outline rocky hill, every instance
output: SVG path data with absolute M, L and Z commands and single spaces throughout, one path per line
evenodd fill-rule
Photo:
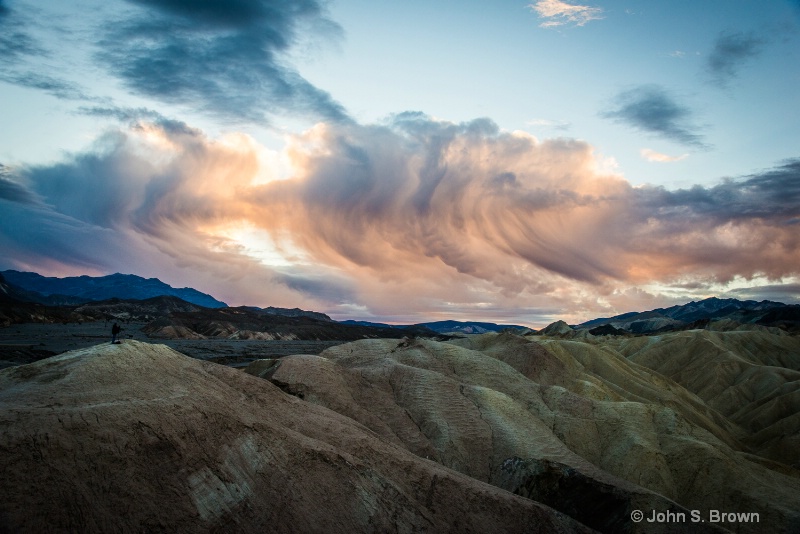
M 758 524 L 738 522 L 718 525 L 735 532 L 795 532 L 800 524 L 800 338 L 763 331 L 712 332 L 700 330 L 652 336 L 569 339 L 556 329 L 552 335 L 522 337 L 509 334 L 488 334 L 443 343 L 430 340 L 364 340 L 329 348 L 319 356 L 295 356 L 252 363 L 247 372 L 268 379 L 290 394 L 349 416 L 389 441 L 481 481 L 542 501 L 598 530 L 609 532 L 676 532 L 679 525 L 632 524 L 628 518 L 631 510 L 698 510 L 706 520 L 714 510 L 759 513 Z
M 218 365 L 188 358 L 164 346 L 125 341 L 122 345 L 107 344 L 0 371 L 0 523 L 2 532 L 362 532 L 489 532 L 548 533 L 591 532 L 589 528 L 543 504 L 510 493 L 420 457 L 380 437 L 352 419 L 284 393 L 267 381 Z

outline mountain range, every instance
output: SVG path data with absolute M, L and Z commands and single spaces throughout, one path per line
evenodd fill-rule
M 8 270 L 0 272 L 0 298 L 61 308 L 47 312 L 57 315 L 60 322 L 69 313 L 86 315 L 84 321 L 95 317 L 152 320 L 157 317 L 165 318 L 172 311 L 184 313 L 202 313 L 205 321 L 229 322 L 230 318 L 242 319 L 246 316 L 300 318 L 352 327 L 377 329 L 386 334 L 395 329 L 411 332 L 434 334 L 480 334 L 510 329 L 527 334 L 532 330 L 524 326 L 474 321 L 438 321 L 401 325 L 356 320 L 334 321 L 324 313 L 291 308 L 243 306 L 238 308 L 238 314 L 226 313 L 212 320 L 213 310 L 227 310 L 227 304 L 193 288 L 175 288 L 155 278 L 146 279 L 135 275 L 117 274 L 99 277 L 82 276 L 61 278 L 45 277 L 36 273 Z M 716 329 L 732 329 L 742 325 L 755 325 L 780 328 L 792 332 L 800 331 L 800 305 L 789 305 L 779 302 L 712 298 L 641 312 L 630 312 L 611 317 L 594 319 L 571 327 L 560 321 L 549 326 L 542 332 L 551 333 L 558 328 L 563 335 L 566 329 L 600 335 L 644 334 L 707 327 L 713 322 Z M 15 312 L 5 309 L 5 315 L 15 317 L 3 319 L 4 324 L 18 322 L 36 314 L 18 307 Z M 183 332 L 186 336 L 205 335 L 186 326 L 190 321 L 184 316 L 171 332 Z M 163 301 L 165 297 L 176 298 L 183 302 Z M 146 301 L 150 303 L 133 303 L 128 301 Z M 254 320 L 247 319 L 248 324 L 254 326 Z
M 459 321 L 449 320 L 429 322 L 417 323 L 413 325 L 392 325 L 366 321 L 346 320 L 339 323 L 344 324 L 349 324 L 367 326 L 375 326 L 393 328 L 407 328 L 411 326 L 421 326 L 442 334 L 454 333 L 463 334 L 479 334 L 491 332 L 500 332 L 507 329 L 517 330 L 520 334 L 532 330 L 525 326 L 472 321 Z
M 612 327 L 623 333 L 653 333 L 661 331 L 669 331 L 695 327 L 702 327 L 712 322 L 724 322 L 778 327 L 788 330 L 797 330 L 800 325 L 800 306 L 765 300 L 759 302 L 751 300 L 723 299 L 713 297 L 698 301 L 693 301 L 686 304 L 640 312 L 630 312 L 608 318 L 599 318 L 574 326 L 578 330 L 591 330 L 606 326 L 605 332 L 609 332 L 608 327 Z
M 174 296 L 190 303 L 209 308 L 227 308 L 227 304 L 193 288 L 174 288 L 156 278 L 143 278 L 135 275 L 118 273 L 99 277 L 82 276 L 61 278 L 44 276 L 31 272 L 20 272 L 13 269 L 0 272 L 6 282 L 26 291 L 29 301 L 49 305 L 73 305 L 116 298 L 142 300 L 160 296 Z

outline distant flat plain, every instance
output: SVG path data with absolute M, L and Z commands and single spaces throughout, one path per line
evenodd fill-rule
M 0 329 L 0 368 L 28 363 L 60 353 L 110 342 L 112 322 L 97 321 L 93 322 L 59 324 L 32 323 L 16 324 Z M 188 356 L 236 367 L 244 367 L 254 359 L 277 358 L 294 354 L 318 354 L 329 347 L 344 343 L 344 341 L 326 341 L 236 340 L 218 339 L 190 340 L 151 338 L 141 331 L 146 323 L 123 323 L 120 338 L 123 343 L 128 339 L 166 345 Z

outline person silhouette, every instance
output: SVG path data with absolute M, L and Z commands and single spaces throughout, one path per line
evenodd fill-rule
M 117 337 L 122 329 L 121 328 L 115 321 L 112 327 L 112 339 L 111 343 L 114 344 L 118 344 L 121 342 L 117 340 Z

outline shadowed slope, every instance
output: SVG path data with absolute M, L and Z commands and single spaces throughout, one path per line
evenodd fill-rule
M 761 456 L 800 467 L 800 338 L 796 336 L 778 335 L 763 331 L 712 332 L 700 330 L 679 333 L 656 338 L 657 342 L 647 341 L 643 338 L 612 341 L 618 351 L 630 360 L 671 378 L 703 400 L 707 405 L 742 427 L 745 431 L 744 440 Z
M 31 364 L 0 371 L 0 494 L 0 530 L 28 532 L 58 530 L 105 532 L 160 530 L 190 532 L 223 530 L 249 532 L 396 532 L 400 531 L 465 532 L 582 532 L 588 530 L 552 509 L 474 480 L 417 457 L 382 440 L 354 421 L 324 408 L 288 396 L 269 383 L 225 367 L 188 358 L 164 346 L 127 341 L 121 345 L 107 344 L 64 354 Z

